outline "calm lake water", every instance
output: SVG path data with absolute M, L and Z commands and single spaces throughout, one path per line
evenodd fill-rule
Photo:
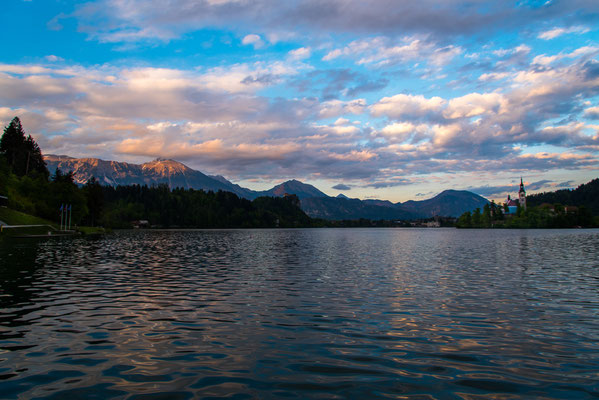
M 574 230 L 332 229 L 298 230 L 227 230 L 119 232 L 105 237 L 91 238 L 4 241 L 0 246 L 0 397 L 8 399 L 73 399 L 312 398 L 515 398 L 520 397 L 599 398 L 599 230 Z

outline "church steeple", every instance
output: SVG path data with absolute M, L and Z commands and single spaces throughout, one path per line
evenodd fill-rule
M 519 193 L 524 192 L 525 192 L 523 182 L 523 180 L 521 176 L 521 181 L 520 186 Z
M 522 177 L 521 176 L 521 180 L 519 192 L 519 205 L 524 209 L 526 209 L 526 193 L 524 188 L 523 181 Z

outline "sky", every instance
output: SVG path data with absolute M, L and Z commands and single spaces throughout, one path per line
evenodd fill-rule
M 490 199 L 504 200 L 507 194 L 515 195 L 522 176 L 528 193 L 573 188 L 599 176 L 599 2 L 595 0 L 498 1 L 464 0 L 122 0 L 69 1 L 63 0 L 4 0 L 3 5 L 3 38 L 0 42 L 0 123 L 6 127 L 14 116 L 19 116 L 27 133 L 32 135 L 45 153 L 141 163 L 160 157 L 174 159 L 208 174 L 219 175 L 248 188 L 262 190 L 292 178 L 315 185 L 327 194 L 398 201 L 427 199 L 446 189 L 470 190 Z

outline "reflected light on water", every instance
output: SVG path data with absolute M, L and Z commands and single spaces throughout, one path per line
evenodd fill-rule
M 234 395 L 238 398 L 368 398 L 391 397 L 450 398 L 496 398 L 527 397 L 564 398 L 598 396 L 599 375 L 599 280 L 596 250 L 599 244 L 598 231 L 491 231 L 439 229 L 310 229 L 298 230 L 153 231 L 121 232 L 101 238 L 53 239 L 36 242 L 11 241 L 0 243 L 0 393 L 7 398 L 58 398 L 98 396 L 102 398 L 208 398 Z

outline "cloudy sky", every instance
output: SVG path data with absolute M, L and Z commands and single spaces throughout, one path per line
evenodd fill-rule
M 445 189 L 468 189 L 494 200 L 515 192 L 522 175 L 530 193 L 576 186 L 599 176 L 599 2 L 595 0 L 488 1 L 476 0 L 112 0 L 81 1 L 55 0 L 4 0 L 3 5 L 3 38 L 0 44 L 0 121 L 4 127 L 15 115 L 20 117 L 27 132 L 33 135 L 46 153 L 143 163 L 158 157 L 172 158 L 209 174 L 220 174 L 243 186 L 261 190 L 292 177 L 315 185 L 328 194 L 401 201 L 431 197 Z

